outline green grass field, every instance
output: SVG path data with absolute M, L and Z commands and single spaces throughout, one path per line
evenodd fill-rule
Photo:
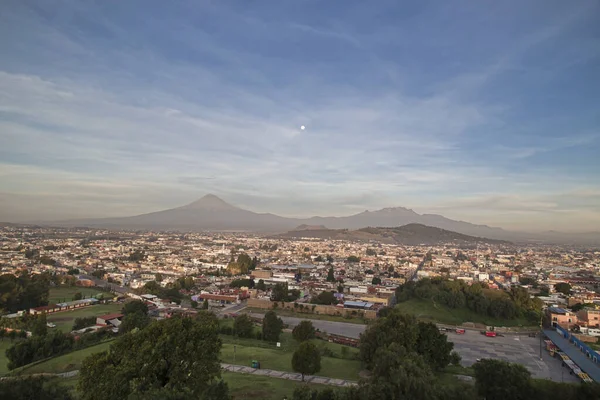
M 83 349 L 50 359 L 35 365 L 26 366 L 18 371 L 18 373 L 26 375 L 40 373 L 60 373 L 78 370 L 81 366 L 84 359 L 92 354 L 108 350 L 111 343 L 109 340 L 109 342 L 105 342 Z
M 54 287 L 49 289 L 49 304 L 54 304 L 64 302 L 72 301 L 73 297 L 76 292 L 81 292 L 84 298 L 88 298 L 103 292 L 98 289 L 94 288 L 76 287 Z
M 352 359 L 359 354 L 359 350 L 356 348 L 341 345 L 336 343 L 332 343 L 316 339 L 312 342 L 319 347 L 325 347 L 338 358 L 342 358 Z M 222 335 L 220 337 L 224 344 L 234 344 L 240 346 L 272 349 L 277 347 L 273 344 L 258 339 L 238 338 L 231 335 Z M 280 346 L 277 350 L 293 353 L 297 348 L 299 343 L 294 340 L 291 332 L 285 330 L 279 337 Z M 221 326 L 233 326 L 233 319 L 222 319 L 220 322 Z M 260 328 L 255 327 L 255 333 L 260 332 Z M 342 350 L 344 348 L 347 350 Z
M 259 347 L 251 347 L 236 345 L 235 358 L 234 355 L 234 344 L 227 343 L 222 346 L 221 357 L 222 361 L 226 363 L 250 366 L 252 360 L 258 360 L 261 364 L 261 368 L 292 372 L 291 362 L 293 353 L 279 349 L 274 346 L 270 349 Z M 360 365 L 359 361 L 326 357 L 321 357 L 321 371 L 315 375 L 333 378 L 352 380 L 359 380 Z
M 413 314 L 422 320 L 442 323 L 452 325 L 459 325 L 466 322 L 478 323 L 486 325 L 495 326 L 515 327 L 522 326 L 532 326 L 529 322 L 523 318 L 511 320 L 496 319 L 476 313 L 466 308 L 456 309 L 452 309 L 440 304 L 436 304 L 431 300 L 412 299 L 398 304 L 395 306 L 405 313 L 409 313 Z
M 13 343 L 8 339 L 4 338 L 5 339 L 0 340 L 0 375 L 5 375 L 8 371 L 8 366 L 7 368 L 8 360 L 6 357 L 5 352 L 8 348 L 12 347 Z
M 90 306 L 79 309 L 54 313 L 47 316 L 47 321 L 57 325 L 55 329 L 59 329 L 64 332 L 71 332 L 75 318 L 94 316 L 99 316 L 107 314 L 120 312 L 123 306 L 122 304 L 115 303 L 113 304 L 103 304 Z
M 269 377 L 255 375 L 243 374 L 228 372 L 223 372 L 222 375 L 224 381 L 228 384 L 230 393 L 234 400 L 281 400 L 286 396 L 291 400 L 294 389 L 302 385 L 308 385 L 312 388 L 319 389 L 323 389 L 329 387 L 324 385 L 310 384 Z

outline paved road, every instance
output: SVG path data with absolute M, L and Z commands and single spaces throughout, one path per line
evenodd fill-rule
M 222 363 L 221 367 L 226 370 L 232 372 L 256 375 L 267 376 L 277 378 L 297 381 L 301 381 L 302 377 L 301 374 L 265 369 L 257 369 L 245 366 L 226 364 Z M 344 387 L 353 386 L 357 385 L 358 382 L 317 376 L 305 375 L 305 381 L 310 383 L 321 384 Z
M 301 318 L 280 316 L 284 323 L 292 327 L 298 325 L 301 321 L 310 319 L 314 327 L 322 331 L 332 334 L 342 335 L 353 338 L 359 338 L 360 334 L 366 329 L 366 325 L 350 323 L 321 320 L 317 320 L 308 318 Z M 265 314 L 251 313 L 251 317 L 262 318 Z

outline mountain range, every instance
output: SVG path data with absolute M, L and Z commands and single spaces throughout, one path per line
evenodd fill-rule
M 404 207 L 385 208 L 375 211 L 366 211 L 353 215 L 341 217 L 288 218 L 269 213 L 257 213 L 234 206 L 214 195 L 208 194 L 200 199 L 184 206 L 156 212 L 127 217 L 84 219 L 47 223 L 43 225 L 65 226 L 69 227 L 78 226 L 94 228 L 140 230 L 211 231 L 238 231 L 272 233 L 279 233 L 292 230 L 301 225 L 331 229 L 343 229 L 356 230 L 368 227 L 398 227 L 409 224 L 419 224 L 443 229 L 466 235 L 500 240 L 573 244 L 600 244 L 600 233 L 572 234 L 565 234 L 557 232 L 537 233 L 511 232 L 500 228 L 454 220 L 435 214 L 419 214 L 412 210 Z
M 413 223 L 402 226 L 389 228 L 385 227 L 376 227 L 362 228 L 357 230 L 339 229 L 327 229 L 321 226 L 313 226 L 303 225 L 291 231 L 275 236 L 276 238 L 293 239 L 311 238 L 356 241 L 372 241 L 390 244 L 419 245 L 434 245 L 450 243 L 462 245 L 474 245 L 478 243 L 495 244 L 503 244 L 507 245 L 512 243 L 505 241 L 471 236 L 443 229 L 419 224 Z

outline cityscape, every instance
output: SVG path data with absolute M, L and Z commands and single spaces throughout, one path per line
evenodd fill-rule
M 0 7 L 0 400 L 600 400 L 600 2 L 551 0 L 450 2 L 441 1 L 209 0 L 3 0 Z

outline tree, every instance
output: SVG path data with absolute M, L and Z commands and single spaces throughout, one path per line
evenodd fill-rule
M 315 338 L 315 329 L 311 321 L 305 320 L 300 322 L 297 326 L 295 326 L 292 332 L 293 338 L 299 342 L 303 342 Z
M 390 344 L 395 343 L 402 347 L 408 352 L 414 352 L 422 356 L 426 362 L 435 369 L 440 369 L 446 366 L 450 360 L 450 354 L 453 349 L 453 344 L 447 341 L 447 336 L 439 332 L 435 324 L 418 322 L 414 315 L 404 314 L 395 308 L 388 312 L 386 316 L 378 319 L 367 328 L 360 338 L 360 358 L 368 369 L 372 369 L 375 364 L 375 355 L 377 350 Z
M 537 285 L 537 280 L 531 277 L 520 277 L 519 282 L 522 285 L 529 285 L 533 287 L 536 287 Z
M 335 280 L 333 267 L 330 267 L 328 271 L 328 272 L 327 279 L 326 277 L 327 282 L 334 282 Z
M 333 292 L 329 291 L 324 291 L 319 294 L 320 295 L 315 296 L 311 299 L 311 303 L 314 304 L 329 305 L 338 303 L 337 302 L 337 300 Z
M 253 337 L 254 325 L 252 321 L 249 316 L 245 314 L 241 314 L 235 318 L 233 327 L 235 335 L 242 338 L 249 338 Z
M 207 299 L 205 299 L 203 303 L 203 309 L 208 310 L 209 308 L 209 304 Z
M 77 300 L 81 300 L 83 297 L 82 293 L 80 292 L 76 292 L 73 296 L 72 300 L 76 301 Z
M 507 399 L 524 400 L 532 398 L 533 393 L 530 377 L 530 373 L 523 365 L 509 363 L 501 360 L 491 359 L 484 359 L 477 362 L 473 367 L 475 371 L 476 383 L 476 388 L 479 395 L 487 400 L 503 400 Z
M 332 256 L 328 254 L 326 257 L 327 262 L 329 263 L 333 263 L 334 260 Z
M 163 277 L 162 274 L 158 273 L 156 273 L 155 276 L 155 281 L 160 283 L 161 282 L 163 281 Z
M 263 279 L 260 279 L 256 285 L 256 289 L 262 291 L 266 291 L 266 285 Z
M 79 275 L 80 273 L 79 269 L 75 268 L 70 268 L 67 273 L 69 274 L 67 275 Z
M 140 312 L 144 314 L 148 314 L 148 306 L 143 302 L 139 300 L 134 300 L 125 304 L 123 308 L 122 309 L 122 313 L 125 315 L 132 313 Z
M 456 366 L 460 365 L 462 358 L 457 351 L 452 351 L 450 354 L 450 362 L 451 364 Z
M 119 328 L 119 333 L 126 333 L 131 331 L 135 329 L 143 329 L 150 324 L 150 317 L 146 314 L 139 310 L 134 312 L 125 315 Z
M 140 399 L 227 398 L 226 386 L 220 380 L 220 365 L 219 361 L 221 342 L 218 336 L 219 324 L 215 316 L 207 313 L 201 313 L 194 319 L 187 317 L 174 317 L 155 322 L 145 329 L 133 334 L 123 335 L 113 343 L 108 351 L 93 354 L 84 360 L 81 368 L 78 387 L 82 400 L 103 400 L 109 398 L 122 399 L 131 398 Z M 219 397 L 214 396 L 219 392 Z
M 8 312 L 16 312 L 20 310 L 28 309 L 46 305 L 48 304 L 48 297 L 50 281 L 50 276 L 47 274 L 33 275 L 26 273 L 22 273 L 18 276 L 11 274 L 0 275 L 0 311 L 4 310 Z
M 58 379 L 52 379 L 41 377 L 31 377 L 23 378 L 17 377 L 17 378 L 0 381 L 0 398 L 4 399 L 19 400 L 28 400 L 32 399 L 41 400 L 72 400 L 73 398 L 70 393 L 68 387 L 60 384 Z
M 283 329 L 283 321 L 279 318 L 275 312 L 271 310 L 266 313 L 263 319 L 262 329 L 263 335 L 264 340 L 270 342 L 278 342 Z
M 144 251 L 142 250 L 135 250 L 134 252 L 130 253 L 129 258 L 128 256 L 129 261 L 138 263 L 146 259 L 146 255 Z
M 298 348 L 294 353 L 292 359 L 292 368 L 294 371 L 302 374 L 302 381 L 304 381 L 304 377 L 307 373 L 311 375 L 320 371 L 321 367 L 321 357 L 319 349 L 315 345 L 307 341 L 301 343 Z
M 410 352 L 398 343 L 393 343 L 378 349 L 375 354 L 371 380 L 359 388 L 360 399 L 404 399 L 427 400 L 437 400 L 437 391 L 434 382 L 435 376 L 422 356 L 414 352 Z
M 566 295 L 569 295 L 571 291 L 571 285 L 567 283 L 563 282 L 561 282 L 555 285 L 554 284 L 554 288 L 557 292 L 562 293 Z
M 271 299 L 273 301 L 288 301 L 288 287 L 287 283 L 277 283 L 273 288 L 272 290 Z
M 372 285 L 380 285 L 381 283 L 381 278 L 379 277 L 373 277 L 372 281 Z
M 190 302 L 192 308 L 197 308 L 199 304 L 198 303 L 197 301 L 193 300 L 192 299 L 191 304 Z
M 376 256 L 377 254 L 377 253 L 374 249 L 368 248 L 366 251 L 366 255 L 369 256 Z
M 352 255 L 348 257 L 347 258 L 347 262 L 350 263 L 356 263 L 360 262 L 360 258 L 356 256 Z
M 42 313 L 37 315 L 32 325 L 31 329 L 32 335 L 37 336 L 42 336 L 40 337 L 46 336 L 48 332 L 46 313 Z

